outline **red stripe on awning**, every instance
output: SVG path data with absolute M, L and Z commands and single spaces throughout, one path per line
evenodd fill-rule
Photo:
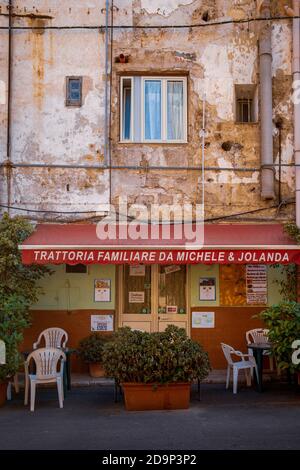
M 297 245 L 285 233 L 281 224 L 264 224 L 260 225 L 240 224 L 205 224 L 204 229 L 204 246 L 200 249 L 186 246 L 187 240 L 183 237 L 179 240 L 174 237 L 174 226 L 171 227 L 171 238 L 167 239 L 163 237 L 162 226 L 160 226 L 158 240 L 152 240 L 149 236 L 147 240 L 118 239 L 113 241 L 106 239 L 101 241 L 97 236 L 95 224 L 39 224 L 33 234 L 21 246 L 23 264 L 59 264 L 63 263 L 74 264 L 80 263 L 89 264 L 135 264 L 139 263 L 182 264 L 193 264 L 200 263 L 209 264 L 218 263 L 222 264 L 233 263 L 287 264 L 292 263 L 300 264 L 300 251 Z

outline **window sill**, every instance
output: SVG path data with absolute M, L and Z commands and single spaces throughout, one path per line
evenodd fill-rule
M 161 142 L 142 141 L 138 142 L 126 141 L 118 141 L 117 143 L 120 145 L 130 145 L 137 146 L 135 145 L 160 146 L 176 146 L 180 145 L 180 146 L 189 144 L 189 142 L 188 141 L 172 142 L 165 142 L 161 141 Z
M 247 122 L 241 122 L 235 121 L 236 126 L 237 125 L 241 125 L 244 126 L 246 125 L 255 126 L 259 124 L 259 121 Z

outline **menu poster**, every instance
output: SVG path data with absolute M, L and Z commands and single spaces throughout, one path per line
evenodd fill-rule
M 132 276 L 139 276 L 141 277 L 145 276 L 145 265 L 130 265 L 129 270 L 129 275 Z
M 268 287 L 267 280 L 267 265 L 246 265 L 246 286 L 247 304 L 267 304 L 267 291 Z
M 143 291 L 135 291 L 133 292 L 129 292 L 129 303 L 144 303 L 145 301 L 145 292 Z
M 111 279 L 95 279 L 94 284 L 94 301 L 97 302 L 110 302 L 111 300 Z
M 91 315 L 91 331 L 113 331 L 113 315 Z
M 202 301 L 215 301 L 216 299 L 216 278 L 209 278 L 201 277 L 199 281 L 199 300 Z

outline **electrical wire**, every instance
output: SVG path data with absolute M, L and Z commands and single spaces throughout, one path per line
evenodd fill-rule
M 13 206 L 8 206 L 0 203 L 0 207 L 13 210 L 29 212 L 35 213 L 52 214 L 99 214 L 100 211 L 76 211 L 78 212 L 72 211 L 55 211 L 31 209 L 22 208 Z M 259 208 L 248 211 L 220 216 L 211 218 L 207 218 L 202 221 L 207 222 L 220 220 L 224 220 L 235 217 L 240 217 L 240 216 L 252 214 L 272 209 L 278 209 L 278 205 L 266 206 L 268 207 Z M 285 203 L 283 201 L 282 205 L 296 204 L 295 202 L 290 200 Z M 196 223 L 195 219 L 189 221 L 185 221 L 185 223 Z M 127 218 L 133 220 L 137 220 L 136 218 L 126 215 Z M 146 221 L 138 220 L 138 222 L 141 223 L 149 223 Z M 119 216 L 123 217 L 125 216 L 117 212 L 115 213 Z M 170 221 L 171 225 L 177 224 L 174 221 Z
M 300 16 L 273 16 L 267 18 L 259 17 L 240 19 L 233 19 L 220 21 L 199 23 L 184 25 L 114 25 L 109 25 L 107 29 L 130 30 L 134 30 L 139 29 L 143 30 L 152 29 L 192 29 L 210 27 L 228 25 L 251 24 L 249 23 L 257 22 L 282 21 L 287 20 L 300 19 Z M 42 26 L 12 26 L 11 30 L 72 30 L 76 29 L 97 30 L 105 30 L 106 26 L 104 25 L 82 25 L 60 26 L 40 25 Z M 0 26 L 0 30 L 5 30 L 9 29 L 8 26 Z

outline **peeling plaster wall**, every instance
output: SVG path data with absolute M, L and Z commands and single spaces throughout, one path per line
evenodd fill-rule
M 206 121 L 207 131 L 205 161 L 207 167 L 232 168 L 232 172 L 207 170 L 205 174 L 205 217 L 213 217 L 267 207 L 275 202 L 266 203 L 260 199 L 260 171 L 240 172 L 236 168 L 260 168 L 260 123 L 235 124 L 235 84 L 253 84 L 259 86 L 258 63 L 258 42 L 261 23 L 188 29 L 137 30 L 133 32 L 119 32 L 114 43 L 114 57 L 121 53 L 129 56 L 129 64 L 114 64 L 113 77 L 112 129 L 113 147 L 112 158 L 115 165 L 126 165 L 199 166 L 201 162 L 201 143 L 199 135 L 201 126 L 203 96 L 206 95 Z M 119 79 L 122 73 L 166 73 L 171 72 L 188 74 L 188 145 L 119 144 Z M 131 202 L 194 202 L 200 202 L 202 197 L 200 182 L 201 172 L 183 171 L 141 171 L 115 171 L 112 183 L 112 196 L 115 201 L 119 194 L 126 194 Z M 179 1 L 142 0 L 134 2 L 133 23 L 137 25 L 188 24 L 203 23 L 202 14 L 208 11 L 211 20 L 241 19 L 256 16 L 256 4 L 252 1 Z M 279 117 L 283 120 L 282 141 L 282 163 L 293 163 L 293 140 L 291 90 L 291 21 L 274 22 L 272 34 L 273 59 L 274 121 Z M 294 168 L 283 167 L 281 178 L 281 194 L 284 199 L 294 197 Z M 261 213 L 264 218 L 293 218 L 294 206 L 290 205 L 283 209 L 279 215 L 271 209 Z M 278 163 L 279 155 L 277 130 L 274 123 L 274 162 Z M 273 14 L 284 15 L 284 0 L 273 4 Z M 230 142 L 230 150 L 224 151 L 221 145 Z M 276 188 L 278 194 L 278 181 L 279 173 L 276 169 Z M 118 14 L 114 20 L 118 23 Z
M 237 168 L 260 168 L 260 123 L 235 124 L 234 84 L 253 84 L 259 86 L 258 63 L 258 41 L 261 23 L 230 24 L 214 27 L 171 29 L 122 29 L 114 31 L 112 83 L 111 132 L 112 165 L 138 165 L 140 170 L 111 170 L 111 193 L 113 202 L 121 195 L 127 195 L 129 202 L 192 203 L 201 201 L 201 171 L 173 170 L 164 171 L 145 170 L 145 166 L 201 166 L 201 145 L 200 134 L 204 94 L 206 98 L 206 131 L 205 166 L 221 168 L 217 171 L 209 170 L 205 171 L 205 217 L 215 217 L 262 208 L 272 204 L 260 199 L 260 171 L 240 172 Z M 14 33 L 12 157 L 13 162 L 103 165 L 104 145 L 104 126 L 105 48 L 103 31 L 71 30 L 70 31 L 24 32 Z M 163 74 L 172 73 L 188 75 L 188 144 L 119 144 L 119 81 L 122 73 L 159 73 Z M 12 188 L 12 203 L 51 210 L 96 210 L 109 200 L 109 176 L 107 170 L 13 169 Z M 244 0 L 114 0 L 114 24 L 131 26 L 204 24 L 205 14 L 212 21 L 250 18 L 256 16 L 256 2 Z M 272 37 L 273 57 L 273 97 L 274 120 L 282 118 L 282 163 L 293 163 L 293 141 L 291 89 L 291 20 L 273 21 Z M 59 25 L 86 25 L 105 24 L 105 0 L 74 1 L 40 0 L 37 12 L 54 16 L 44 24 Z M 65 79 L 66 75 L 82 75 L 84 87 L 83 107 L 72 109 L 65 107 Z M 294 198 L 294 168 L 283 167 L 281 178 L 281 191 L 283 199 Z M 7 31 L 0 33 L 0 80 L 7 74 Z M 264 218 L 293 218 L 294 206 L 289 204 L 278 213 L 271 209 L 261 213 Z M 6 108 L 0 105 L 0 117 L 1 161 L 5 160 L 5 142 Z M 35 1 L 15 1 L 17 11 L 36 12 Z M 272 1 L 273 15 L 285 15 L 283 5 L 292 3 L 284 0 Z M 279 162 L 278 133 L 274 123 L 274 162 Z M 14 18 L 14 24 L 40 25 L 38 20 Z M 127 64 L 114 63 L 115 59 L 121 52 L 130 57 Z M 5 184 L 1 188 L 1 201 L 6 201 Z M 276 169 L 276 189 L 278 194 L 279 173 Z M 0 17 L 1 25 L 6 23 L 8 18 Z M 0 0 L 0 5 L 5 7 L 6 1 Z M 224 142 L 231 144 L 223 149 Z M 221 171 L 222 166 L 231 171 Z

